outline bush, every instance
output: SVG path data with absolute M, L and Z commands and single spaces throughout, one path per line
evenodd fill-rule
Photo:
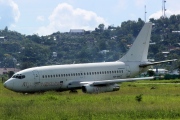
M 136 101 L 141 102 L 142 100 L 142 94 L 139 95 L 135 97 Z

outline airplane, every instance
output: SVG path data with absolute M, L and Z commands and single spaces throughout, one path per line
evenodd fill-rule
M 169 60 L 157 62 L 149 62 L 147 58 L 149 46 L 150 36 L 151 38 L 152 23 L 148 21 L 143 27 L 128 52 L 120 59 L 114 62 L 109 62 L 89 63 L 77 64 L 59 65 L 55 65 L 36 67 L 30 68 L 20 71 L 16 73 L 9 79 L 4 83 L 4 87 L 8 89 L 16 92 L 29 93 L 49 91 L 49 90 L 64 91 L 70 90 L 72 92 L 76 92 L 77 89 L 81 89 L 85 93 L 98 93 L 118 91 L 120 89 L 120 85 L 118 83 L 141 80 L 147 80 L 154 79 L 154 77 L 133 78 L 143 72 L 148 70 L 151 65 L 158 64 L 166 62 L 175 61 L 173 60 Z

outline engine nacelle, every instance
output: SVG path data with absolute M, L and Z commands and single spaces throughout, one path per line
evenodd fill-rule
M 88 84 L 83 86 L 82 87 L 82 91 L 85 93 L 100 93 L 107 92 L 118 91 L 120 88 L 121 87 L 117 84 L 106 85 L 96 86 L 92 86 Z

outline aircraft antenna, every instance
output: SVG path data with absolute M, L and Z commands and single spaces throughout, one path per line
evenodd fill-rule
M 162 0 L 162 18 L 166 18 L 166 5 L 165 7 L 166 0 Z
M 146 15 L 147 13 L 146 8 L 146 4 L 145 7 L 145 24 L 146 22 Z

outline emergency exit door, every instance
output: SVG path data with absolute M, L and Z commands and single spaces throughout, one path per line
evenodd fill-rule
M 34 77 L 34 81 L 35 83 L 39 83 L 40 81 L 40 79 L 39 72 L 35 70 L 33 72 Z
M 130 77 L 131 72 L 130 71 L 130 66 L 128 65 L 126 65 L 126 76 L 129 77 Z

